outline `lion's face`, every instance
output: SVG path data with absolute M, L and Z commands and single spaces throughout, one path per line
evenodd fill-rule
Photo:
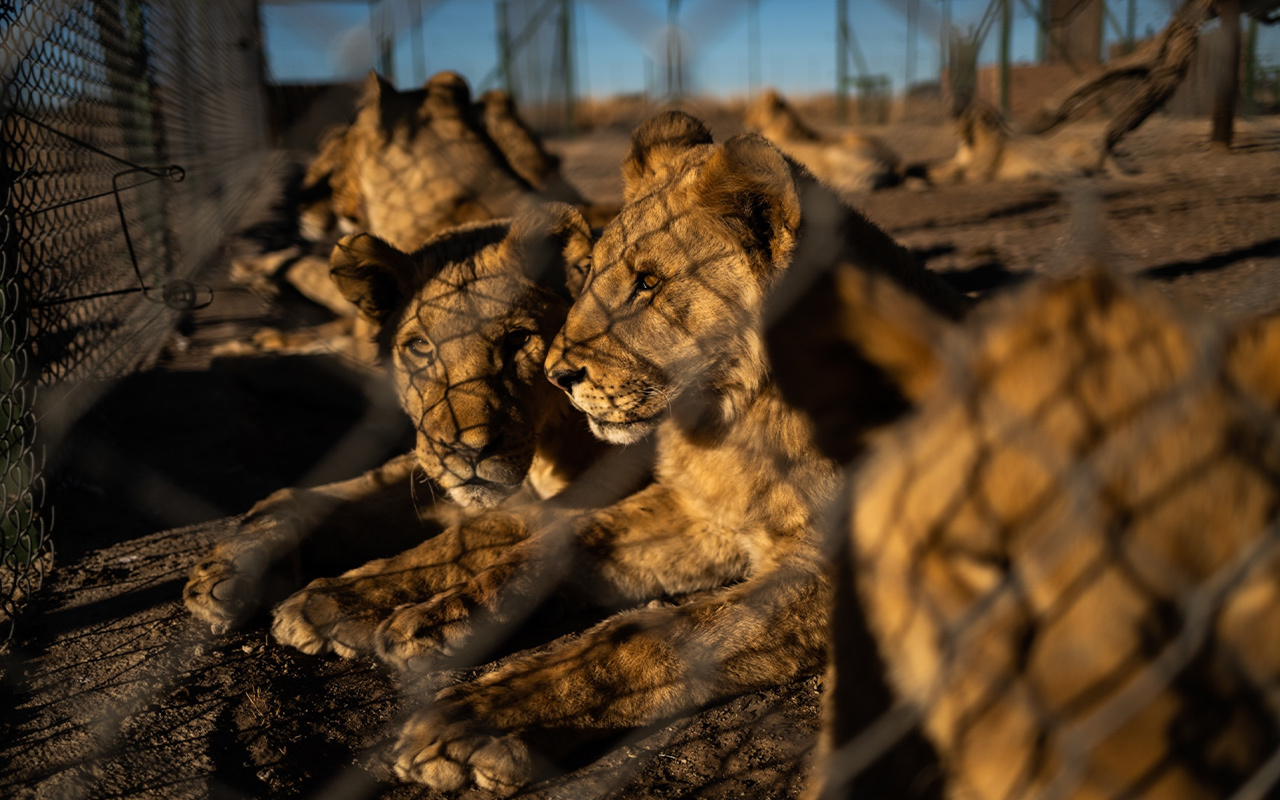
M 471 227 L 437 238 L 410 257 L 365 234 L 346 238 L 334 251 L 333 274 L 352 301 L 383 324 L 382 340 L 390 358 L 400 399 L 417 430 L 416 455 L 422 471 L 462 506 L 492 506 L 519 489 L 533 462 L 541 431 L 548 421 L 565 412 L 564 401 L 542 375 L 547 346 L 563 322 L 568 308 L 567 274 L 581 268 L 589 253 L 590 233 L 579 214 L 568 206 L 554 206 L 526 214 L 511 223 Z
M 759 320 L 764 296 L 779 264 L 788 256 L 798 216 L 789 168 L 779 153 L 760 137 L 744 137 L 715 148 L 702 125 L 686 115 L 662 115 L 638 129 L 626 164 L 628 204 L 600 236 L 584 288 L 551 348 L 546 365 L 548 375 L 587 416 L 594 434 L 613 443 L 631 443 L 645 436 L 672 413 L 690 426 L 731 417 L 743 393 L 754 392 L 765 378 Z

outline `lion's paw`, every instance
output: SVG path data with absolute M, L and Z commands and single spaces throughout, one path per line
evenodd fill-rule
M 437 666 L 442 658 L 454 655 L 471 636 L 473 604 L 459 588 L 439 594 L 426 602 L 401 606 L 379 625 L 375 638 L 376 655 L 385 663 L 403 672 L 424 672 Z
M 218 545 L 211 553 L 192 568 L 183 591 L 184 604 L 193 615 L 209 624 L 214 634 L 223 634 L 243 623 L 257 608 L 261 599 L 262 580 L 269 564 L 269 553 L 247 538 L 229 540 Z
M 450 791 L 461 789 L 470 783 L 503 796 L 514 793 L 532 778 L 533 769 L 529 751 L 523 742 L 512 736 L 500 736 L 476 730 L 466 721 L 451 721 L 437 710 L 418 712 L 404 725 L 394 751 L 394 770 L 402 780 L 424 784 L 436 789 Z
M 332 652 L 341 657 L 348 658 L 370 654 L 374 651 L 374 636 L 380 620 L 377 610 L 362 605 L 357 597 L 345 591 L 340 579 L 316 579 L 278 605 L 273 612 L 272 634 L 278 642 L 311 655 Z

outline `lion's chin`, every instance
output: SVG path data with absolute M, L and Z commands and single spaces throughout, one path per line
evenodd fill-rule
M 460 506 L 469 507 L 492 507 L 497 505 L 520 489 L 520 484 L 510 486 L 492 483 L 465 483 L 447 490 L 451 499 Z
M 588 416 L 589 428 L 596 437 L 610 443 L 624 445 L 636 443 L 642 440 L 658 427 L 659 422 L 657 418 L 626 423 L 603 422 Z

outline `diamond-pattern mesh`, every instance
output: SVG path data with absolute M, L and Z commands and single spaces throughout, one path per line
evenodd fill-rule
M 0 641 L 8 641 L 18 603 L 37 586 L 50 560 L 52 510 L 44 503 L 38 421 L 49 410 L 37 397 L 61 396 L 79 380 L 125 375 L 153 354 L 183 308 L 195 303 L 188 280 L 215 251 L 252 189 L 265 151 L 260 44 L 255 4 L 250 0 L 193 3 L 180 0 L 98 0 L 94 2 L 0 0 L 0 197 L 0 421 L 5 433 L 0 461 L 3 543 L 0 559 Z

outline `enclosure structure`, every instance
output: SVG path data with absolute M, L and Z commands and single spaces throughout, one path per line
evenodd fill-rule
M 215 253 L 256 184 L 265 151 L 262 64 L 256 6 L 252 0 L 193 3 L 180 0 L 17 0 L 0 4 L 0 263 L 0 424 L 5 429 L 0 466 L 3 539 L 0 551 L 0 642 L 9 638 L 18 603 L 36 588 L 51 557 L 50 529 L 60 503 L 75 502 L 76 487 L 52 487 L 44 472 L 58 445 L 56 432 L 92 394 L 92 383 L 132 372 L 152 357 L 182 311 L 209 300 L 208 290 L 194 283 L 203 264 Z

